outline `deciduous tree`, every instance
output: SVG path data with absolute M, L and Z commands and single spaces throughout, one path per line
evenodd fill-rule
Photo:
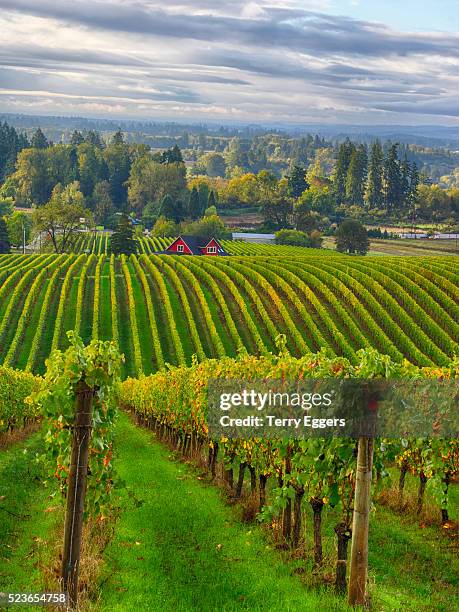
M 356 220 L 349 219 L 344 221 L 338 228 L 336 235 L 336 249 L 341 252 L 347 252 L 352 254 L 357 253 L 364 256 L 368 251 L 369 247 L 369 241 L 366 228 Z
M 84 197 L 79 188 L 79 184 L 75 182 L 68 185 L 64 188 L 59 183 L 54 189 L 50 201 L 46 204 L 36 209 L 33 214 L 33 220 L 35 228 L 39 231 L 45 231 L 51 240 L 56 253 L 63 253 L 70 249 L 78 231 L 82 224 L 81 219 L 85 219 L 85 225 L 89 226 L 92 225 L 92 214 L 84 205 Z
M 29 241 L 32 227 L 32 220 L 31 215 L 23 212 L 15 211 L 6 221 L 11 244 L 17 247 L 22 246 L 24 238 L 26 243 Z

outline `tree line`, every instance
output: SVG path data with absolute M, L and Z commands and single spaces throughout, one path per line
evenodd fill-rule
M 44 205 L 56 215 L 64 205 L 73 205 L 72 226 L 80 217 L 88 218 L 97 225 L 114 228 L 121 214 L 130 214 L 149 228 L 159 223 L 156 232 L 171 232 L 206 217 L 215 217 L 216 210 L 249 208 L 262 214 L 264 228 L 271 230 L 294 229 L 308 234 L 329 231 L 332 224 L 349 217 L 372 222 L 412 220 L 456 223 L 459 207 L 459 189 L 445 190 L 429 182 L 413 161 L 409 161 L 406 147 L 377 141 L 368 146 L 346 140 L 336 148 L 319 137 L 289 140 L 278 136 L 255 136 L 249 141 L 233 137 L 223 155 L 209 153 L 204 156 L 207 166 L 198 177 L 194 175 L 195 169 L 177 145 L 165 150 L 154 151 L 144 144 L 126 142 L 126 136 L 118 129 L 107 142 L 98 132 L 74 130 L 68 144 L 52 144 L 39 128 L 28 138 L 6 124 L 0 124 L 0 175 L 4 177 L 0 190 L 0 216 L 7 215 L 11 242 L 17 246 L 22 241 L 24 229 L 30 231 L 30 221 L 21 213 L 13 212 L 13 206 L 32 207 L 37 210 L 35 218 L 39 228 L 44 222 Z M 280 176 L 269 166 L 274 158 L 283 159 L 290 155 L 291 164 Z M 223 223 L 214 218 L 214 231 L 224 232 Z M 56 226 L 64 224 L 64 218 L 58 218 Z
M 420 183 L 419 171 L 416 162 L 410 163 L 406 156 L 399 160 L 398 143 L 389 143 L 385 151 L 379 141 L 375 141 L 368 152 L 366 145 L 353 143 L 348 139 L 339 146 L 337 161 L 333 175 L 333 191 L 338 205 L 342 204 L 367 205 L 371 208 L 384 208 L 389 211 L 399 209 L 412 209 L 416 202 Z

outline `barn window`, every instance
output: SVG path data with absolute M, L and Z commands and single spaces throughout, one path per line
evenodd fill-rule
M 217 253 L 217 247 L 215 246 L 211 246 L 207 248 L 207 253 L 209 254 L 213 254 Z
M 184 246 L 183 244 L 179 244 L 177 247 L 177 251 L 181 253 L 185 252 L 184 251 Z

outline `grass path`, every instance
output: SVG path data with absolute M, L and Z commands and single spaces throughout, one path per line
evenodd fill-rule
M 135 427 L 124 414 L 120 416 L 115 443 L 119 456 L 118 471 L 143 502 L 140 508 L 126 509 L 118 522 L 116 538 L 106 551 L 106 573 L 96 610 L 143 610 L 180 611 L 279 610 L 286 611 L 347 610 L 343 601 L 326 592 L 308 591 L 282 561 L 277 553 L 269 547 L 260 530 L 240 523 L 232 510 L 222 500 L 217 489 L 200 482 L 187 466 L 170 460 L 169 451 L 155 441 L 152 433 Z
M 50 501 L 49 496 L 50 490 L 43 486 L 43 475 L 41 466 L 34 461 L 35 454 L 43 452 L 42 434 L 39 432 L 8 449 L 0 450 L 0 590 L 6 592 L 38 592 L 44 590 L 44 578 L 41 570 L 56 551 L 50 550 L 50 540 L 58 518 L 58 513 L 49 511 Z
M 140 610 L 185 612 L 229 611 L 236 610 L 344 612 L 347 608 L 343 599 L 336 598 L 330 590 L 311 590 L 300 581 L 309 575 L 309 561 L 300 560 L 295 564 L 305 566 L 306 572 L 302 577 L 292 574 L 295 563 L 286 564 L 279 553 L 273 550 L 259 527 L 241 524 L 234 510 L 225 504 L 218 489 L 199 480 L 195 471 L 182 463 L 173 460 L 165 447 L 156 441 L 153 434 L 132 424 L 126 414 L 121 414 L 116 427 L 115 449 L 118 472 L 142 503 L 138 508 L 128 499 L 116 526 L 116 537 L 107 549 L 99 582 L 101 586 L 100 599 L 89 604 L 94 612 Z M 412 515 L 400 516 L 377 504 L 370 526 L 370 577 L 373 611 L 422 612 L 459 610 L 459 559 L 456 545 L 435 526 L 419 526 Z M 61 540 L 56 541 L 56 530 L 63 520 L 62 511 L 50 512 L 52 487 L 44 488 L 42 467 L 33 460 L 43 449 L 42 433 L 38 432 L 7 449 L 0 450 L 0 592 L 37 592 L 45 590 L 45 576 L 59 555 Z M 340 516 L 330 509 L 324 517 L 324 553 L 326 558 L 334 558 L 333 528 Z M 459 505 L 459 490 L 454 488 L 451 499 L 451 516 L 457 520 Z M 410 476 L 407 480 L 407 495 L 416 493 L 417 480 Z M 305 518 L 305 524 L 311 526 L 310 512 Z M 312 547 L 308 528 L 308 548 Z

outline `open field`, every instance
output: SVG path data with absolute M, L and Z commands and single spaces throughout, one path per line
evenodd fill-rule
M 371 239 L 369 254 L 397 255 L 400 256 L 424 256 L 459 255 L 459 242 L 455 240 L 407 239 L 393 239 L 389 240 Z M 323 244 L 324 248 L 334 249 L 334 238 L 326 237 Z
M 66 330 L 75 329 L 87 343 L 92 338 L 117 340 L 126 358 L 124 375 L 154 372 L 168 362 L 174 364 L 190 363 L 193 353 L 199 358 L 235 355 L 241 346 L 255 354 L 274 349 L 277 335 L 285 334 L 288 347 L 294 356 L 326 347 L 333 353 L 353 358 L 360 348 L 372 346 L 398 360 L 405 357 L 417 365 L 442 365 L 459 352 L 459 293 L 456 260 L 452 257 L 411 258 L 324 256 L 241 257 L 203 258 L 149 255 L 116 258 L 103 254 L 0 256 L 0 363 L 40 373 L 44 371 L 44 361 L 52 349 L 67 347 Z

